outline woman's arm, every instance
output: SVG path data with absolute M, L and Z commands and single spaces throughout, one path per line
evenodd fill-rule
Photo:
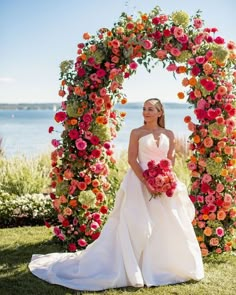
M 134 129 L 134 130 L 131 131 L 129 143 L 128 152 L 128 162 L 130 166 L 134 172 L 141 182 L 145 182 L 145 180 L 143 176 L 143 172 L 137 160 L 138 154 L 138 146 L 139 136 L 138 131 Z
M 167 157 L 171 162 L 173 167 L 174 167 L 175 161 L 175 143 L 176 145 L 174 133 L 172 131 L 168 130 L 169 144 L 169 148 L 168 152 Z

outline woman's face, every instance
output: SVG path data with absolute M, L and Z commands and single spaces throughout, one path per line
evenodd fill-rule
M 161 116 L 161 111 L 159 111 L 153 103 L 149 101 L 148 101 L 144 103 L 143 110 L 143 114 L 144 120 L 146 123 L 153 122 L 157 122 L 157 118 Z

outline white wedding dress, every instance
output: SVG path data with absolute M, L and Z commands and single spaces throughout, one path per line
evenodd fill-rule
M 203 263 L 199 246 L 191 222 L 194 217 L 195 209 L 188 196 L 186 186 L 179 181 L 173 198 L 164 196 L 150 199 L 150 195 L 145 187 L 130 168 L 121 185 L 116 197 L 114 208 L 102 230 L 100 237 L 84 250 L 73 253 L 53 253 L 45 255 L 33 255 L 29 268 L 34 275 L 52 284 L 56 284 L 77 290 L 101 290 L 129 286 L 139 287 L 146 286 L 154 286 L 181 283 L 192 279 L 199 280 L 204 277 Z M 139 153 L 138 158 L 141 166 L 145 169 L 148 161 L 152 159 L 157 161 L 166 157 L 168 149 L 168 138 L 162 133 L 158 148 L 152 133 L 142 137 L 139 141 Z

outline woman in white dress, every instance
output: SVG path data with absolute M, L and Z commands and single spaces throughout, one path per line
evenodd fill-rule
M 77 290 L 100 290 L 130 286 L 136 287 L 165 285 L 179 283 L 191 280 L 201 280 L 204 276 L 203 264 L 200 250 L 192 224 L 195 213 L 195 209 L 189 198 L 186 186 L 178 180 L 173 197 L 167 197 L 164 193 L 162 196 L 150 199 L 150 189 L 143 177 L 143 172 L 147 167 L 147 163 L 151 160 L 159 161 L 168 158 L 174 166 L 175 142 L 173 132 L 164 128 L 164 110 L 160 100 L 154 98 L 145 101 L 143 108 L 144 125 L 131 131 L 128 153 L 128 160 L 130 168 L 124 178 L 117 193 L 114 208 L 102 230 L 100 237 L 84 250 L 73 253 L 53 253 L 45 255 L 33 255 L 29 268 L 34 275 L 52 284 L 56 284 Z

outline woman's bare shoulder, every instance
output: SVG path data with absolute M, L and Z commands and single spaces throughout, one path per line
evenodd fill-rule
M 168 129 L 164 129 L 163 133 L 168 137 L 168 138 L 173 140 L 175 137 L 173 131 Z
M 144 130 L 143 126 L 141 126 L 137 128 L 131 130 L 131 136 L 135 137 L 139 139 L 140 137 L 141 136 L 142 136 Z

